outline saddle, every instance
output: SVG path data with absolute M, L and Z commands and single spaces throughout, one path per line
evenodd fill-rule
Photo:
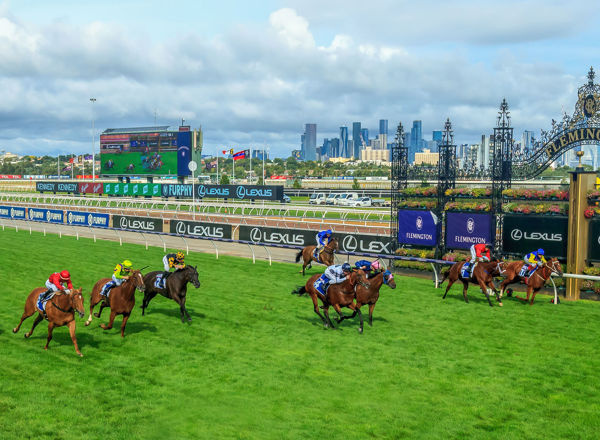
M 323 275 L 318 278 L 317 278 L 313 284 L 314 288 L 320 293 L 326 297 L 327 291 L 329 289 L 330 285 L 328 282 L 326 285 Z
M 470 264 L 469 262 L 465 262 L 462 267 L 460 272 L 462 278 L 467 278 L 467 279 L 471 277 L 471 273 L 470 271 L 471 269 Z
M 156 275 L 156 278 L 154 282 L 154 287 L 155 287 L 159 289 L 166 289 L 166 281 L 168 276 L 165 276 L 165 273 L 161 273 Z
M 49 300 L 54 296 L 53 294 L 49 295 L 49 297 L 42 301 L 42 296 L 43 296 L 45 292 L 41 292 L 43 293 L 40 293 L 36 302 L 36 305 L 39 311 L 43 314 L 44 318 L 47 318 L 46 313 L 46 305 Z
M 113 281 L 109 281 L 103 286 L 100 292 L 100 295 L 104 297 L 107 301 L 109 298 L 110 291 L 114 286 L 115 288 L 115 285 Z

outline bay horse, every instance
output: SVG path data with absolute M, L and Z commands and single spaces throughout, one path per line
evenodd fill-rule
M 17 334 L 24 320 L 33 315 L 37 311 L 38 313 L 29 332 L 25 333 L 24 337 L 29 338 L 36 327 L 44 318 L 48 320 L 48 335 L 46 344 L 44 349 L 48 350 L 49 343 L 52 338 L 53 328 L 68 325 L 69 332 L 76 351 L 79 356 L 84 357 L 79 349 L 75 333 L 76 329 L 76 325 L 74 313 L 77 312 L 82 319 L 84 315 L 84 309 L 82 292 L 82 288 L 72 290 L 70 293 L 57 292 L 51 299 L 46 302 L 45 315 L 38 309 L 36 304 L 38 300 L 39 295 L 47 291 L 47 287 L 40 287 L 33 289 L 28 296 L 25 303 L 24 312 L 19 323 L 12 331 Z
M 396 289 L 396 284 L 393 275 L 388 271 L 380 271 L 367 279 L 369 280 L 370 287 L 367 288 L 360 284 L 356 286 L 355 292 L 356 304 L 356 310 L 351 316 L 342 316 L 338 322 L 340 322 L 345 319 L 354 318 L 357 313 L 363 305 L 368 304 L 369 308 L 369 324 L 372 328 L 373 316 L 373 310 L 379 298 L 380 293 L 379 291 L 383 284 L 387 285 L 392 289 Z M 359 332 L 362 333 L 362 323 Z
M 363 271 L 359 269 L 353 269 L 348 278 L 341 283 L 335 284 L 330 284 L 326 292 L 326 301 L 323 301 L 322 297 L 314 287 L 314 282 L 323 274 L 316 274 L 310 277 L 304 286 L 298 288 L 291 292 L 300 296 L 307 292 L 311 298 L 314 306 L 314 311 L 322 320 L 325 328 L 335 328 L 328 314 L 328 309 L 331 304 L 339 315 L 342 316 L 341 307 L 347 307 L 358 313 L 362 327 L 362 315 L 354 303 L 355 289 L 356 285 L 360 284 L 368 288 L 369 284 Z M 323 303 L 323 307 L 324 314 L 319 313 L 319 304 L 318 297 Z
M 332 237 L 322 250 L 319 256 L 321 260 L 320 261 L 314 257 L 314 252 L 317 246 L 315 245 L 306 246 L 297 253 L 295 261 L 298 263 L 302 257 L 303 261 L 303 266 L 301 271 L 302 275 L 305 275 L 305 269 L 312 267 L 311 263 L 314 261 L 329 266 L 334 265 L 334 254 L 337 249 L 338 251 L 338 240 L 334 237 Z
M 124 281 L 120 286 L 115 286 L 110 290 L 108 299 L 101 294 L 102 289 L 105 284 L 113 279 L 111 278 L 103 278 L 96 282 L 92 290 L 90 302 L 90 313 L 85 325 L 87 326 L 92 322 L 93 310 L 96 305 L 101 302 L 99 313 L 93 315 L 100 319 L 102 311 L 105 307 L 110 307 L 111 311 L 108 325 L 100 324 L 100 327 L 105 330 L 112 329 L 114 320 L 117 315 L 123 315 L 123 319 L 121 327 L 121 337 L 124 337 L 124 332 L 127 321 L 135 304 L 135 290 L 144 291 L 144 284 L 143 277 L 140 270 L 133 270 L 128 280 Z
M 439 286 L 448 278 L 448 285 L 442 299 L 444 299 L 452 285 L 457 281 L 463 282 L 463 294 L 465 302 L 468 303 L 467 291 L 470 282 L 479 286 L 486 297 L 490 306 L 493 306 L 490 297 L 490 290 L 494 291 L 499 306 L 503 305 L 498 291 L 493 284 L 493 277 L 501 275 L 507 263 L 498 261 L 484 262 L 478 262 L 473 269 L 471 277 L 467 279 L 461 276 L 461 270 L 465 262 L 459 261 L 452 265 L 449 271 L 445 272 Z
M 500 286 L 500 299 L 509 284 L 524 282 L 527 286 L 527 298 L 522 298 L 515 295 L 515 297 L 523 301 L 528 302 L 531 295 L 530 305 L 532 305 L 537 292 L 543 287 L 545 283 L 550 277 L 554 273 L 560 276 L 563 275 L 562 269 L 560 263 L 557 258 L 551 258 L 540 268 L 536 269 L 534 273 L 528 278 L 519 276 L 520 270 L 526 263 L 523 261 L 518 261 L 509 263 L 505 271 L 506 278 L 503 280 Z
M 158 271 L 147 273 L 144 277 L 144 282 L 145 288 L 144 297 L 142 305 L 142 316 L 145 316 L 145 310 L 148 306 L 150 301 L 158 294 L 173 300 L 179 304 L 182 322 L 185 322 L 185 317 L 188 321 L 192 320 L 185 306 L 187 289 L 187 283 L 191 282 L 197 290 L 200 286 L 200 282 L 198 278 L 197 266 L 193 266 L 187 265 L 185 268 L 177 270 L 169 275 L 166 281 L 166 289 L 161 289 L 155 286 L 156 277 L 164 271 Z

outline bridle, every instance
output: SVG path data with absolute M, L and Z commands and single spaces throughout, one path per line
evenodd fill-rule
M 70 309 L 66 310 L 63 309 L 59 306 L 52 300 L 50 300 L 51 303 L 55 308 L 64 313 L 68 313 L 76 311 L 75 310 L 75 308 L 73 306 L 73 293 L 69 293 L 71 294 L 64 294 L 68 296 L 69 296 L 70 302 Z

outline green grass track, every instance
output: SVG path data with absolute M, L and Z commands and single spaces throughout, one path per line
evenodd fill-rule
M 126 329 L 125 339 L 119 337 L 120 316 L 114 329 L 103 332 L 96 317 L 89 328 L 77 318 L 77 336 L 84 358 L 77 357 L 66 328 L 55 329 L 49 352 L 43 350 L 47 333 L 47 323 L 41 323 L 28 341 L 23 336 L 34 320 L 26 320 L 18 335 L 11 332 L 20 317 L 26 296 L 33 287 L 40 286 L 51 272 L 68 268 L 76 285 L 84 286 L 86 319 L 90 288 L 97 279 L 110 275 L 115 263 L 129 257 L 137 267 L 150 265 L 147 271 L 161 268 L 162 249 L 54 236 L 7 229 L 0 233 L 0 439 L 398 439 L 596 439 L 600 430 L 600 346 L 599 342 L 600 304 L 584 301 L 551 305 L 547 296 L 539 295 L 532 307 L 507 298 L 504 307 L 489 307 L 483 295 L 470 288 L 470 304 L 464 304 L 460 287 L 453 288 L 445 301 L 427 280 L 399 277 L 396 291 L 383 286 L 372 329 L 366 324 L 363 336 L 357 333 L 357 322 L 345 320 L 338 331 L 324 330 L 308 298 L 289 295 L 293 288 L 305 282 L 295 265 L 259 262 L 254 265 L 247 259 L 199 254 L 189 254 L 187 261 L 198 265 L 202 287 L 188 289 L 188 306 L 194 322 L 181 324 L 177 304 L 162 297 L 154 298 L 145 317 L 140 314 L 141 294 Z

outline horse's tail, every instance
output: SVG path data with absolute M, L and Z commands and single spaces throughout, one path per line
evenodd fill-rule
M 299 287 L 298 287 L 291 292 L 291 294 L 296 294 L 299 296 L 304 295 L 302 294 L 306 293 L 306 289 L 305 286 L 301 286 Z
M 303 253 L 303 249 L 301 249 L 296 255 L 295 262 L 297 263 L 299 262 L 301 258 Z

